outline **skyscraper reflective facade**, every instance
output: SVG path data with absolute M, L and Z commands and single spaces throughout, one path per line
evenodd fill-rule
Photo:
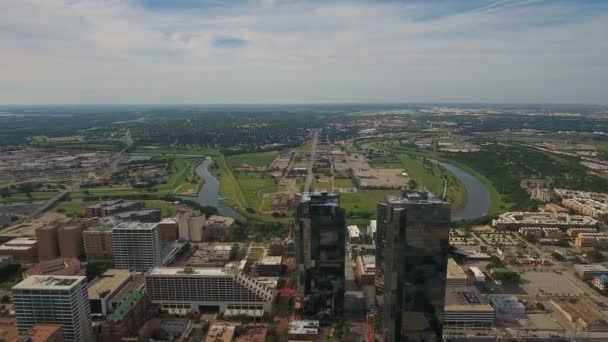
M 442 340 L 442 320 L 444 303 L 450 220 L 450 204 L 430 197 L 429 193 L 417 192 L 406 193 L 402 198 L 390 196 L 378 203 L 377 213 L 376 264 L 375 286 L 376 290 L 376 315 L 374 327 L 376 340 L 388 342 L 399 341 L 431 341 Z
M 346 226 L 345 221 L 345 210 L 340 207 L 340 197 L 338 193 L 318 192 L 314 193 L 303 193 L 298 196 L 298 203 L 294 230 L 298 271 L 298 292 L 304 299 L 303 308 L 313 312 L 321 310 L 328 310 L 334 314 L 341 314 L 343 310 L 344 293 L 345 239 Z

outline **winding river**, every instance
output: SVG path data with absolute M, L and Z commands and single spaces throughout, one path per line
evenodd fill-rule
M 204 184 L 200 191 L 196 197 L 182 197 L 182 199 L 196 202 L 204 206 L 212 206 L 217 208 L 220 215 L 231 217 L 241 221 L 245 221 L 244 217 L 232 208 L 224 204 L 219 192 L 220 184 L 219 180 L 209 171 L 208 167 L 213 163 L 213 159 L 210 157 L 206 157 L 204 161 L 197 167 L 196 171 L 198 175 L 204 179 Z
M 457 221 L 463 219 L 473 219 L 478 218 L 487 214 L 490 207 L 490 192 L 486 185 L 469 173 L 458 167 L 448 163 L 435 160 L 432 161 L 442 166 L 452 173 L 463 185 L 466 191 L 466 201 L 463 207 L 454 207 L 452 214 L 452 220 Z

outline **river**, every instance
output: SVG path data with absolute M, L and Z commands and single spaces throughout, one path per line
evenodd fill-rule
M 219 180 L 209 172 L 208 167 L 213 163 L 213 159 L 210 157 L 206 157 L 205 159 L 196 169 L 197 174 L 204 179 L 204 184 L 196 197 L 182 197 L 182 199 L 196 202 L 204 206 L 211 206 L 216 207 L 220 215 L 231 217 L 241 221 L 245 221 L 244 217 L 232 208 L 224 204 L 219 192 L 220 186 Z
M 475 177 L 466 171 L 454 165 L 444 162 L 430 159 L 431 161 L 435 162 L 444 167 L 454 175 L 463 185 L 466 191 L 466 201 L 463 207 L 453 207 L 452 220 L 456 221 L 464 219 L 475 219 L 487 214 L 489 210 L 491 201 L 489 188 Z M 374 149 L 379 150 L 371 143 L 365 143 L 360 145 L 362 149 Z
M 432 160 L 445 168 L 453 174 L 463 185 L 466 191 L 466 201 L 464 206 L 460 207 L 455 207 L 452 213 L 452 220 L 457 221 L 463 219 L 473 219 L 478 218 L 487 214 L 490 207 L 490 192 L 486 185 L 469 173 L 458 167 L 448 163 L 434 160 Z

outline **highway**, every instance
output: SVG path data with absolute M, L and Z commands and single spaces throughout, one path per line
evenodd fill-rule
M 314 132 L 312 140 L 311 155 L 304 187 L 304 192 L 309 192 L 312 182 L 314 176 L 313 171 L 314 162 L 315 162 L 316 149 L 318 141 L 319 133 L 319 129 L 318 129 L 314 131 Z

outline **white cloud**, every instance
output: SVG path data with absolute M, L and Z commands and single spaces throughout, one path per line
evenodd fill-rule
M 608 11 L 590 13 L 574 3 L 547 4 L 536 1 L 497 1 L 480 5 L 477 9 L 421 19 L 435 10 L 426 3 L 401 3 L 282 1 L 248 1 L 230 5 L 155 10 L 144 6 L 143 1 L 87 0 L 65 2 L 58 0 L 3 0 L 0 6 L 0 103 L 220 103 L 243 102 L 406 102 L 410 101 L 523 102 L 602 102 L 608 81 Z M 224 49 L 213 45 L 219 37 L 233 37 L 247 41 L 245 47 Z

